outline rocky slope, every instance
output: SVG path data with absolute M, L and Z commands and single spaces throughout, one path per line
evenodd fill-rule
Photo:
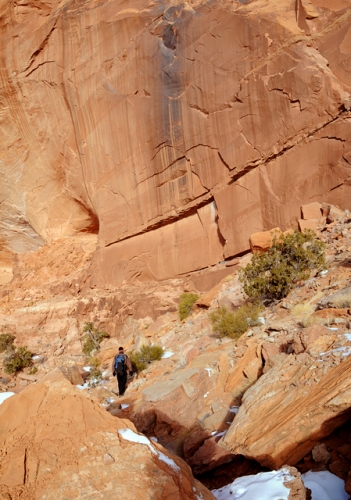
M 348 0 L 285 0 L 161 2 L 88 1 L 10 2 L 0 1 L 1 48 L 0 216 L 1 280 L 10 279 L 14 253 L 38 249 L 46 242 L 83 233 L 98 234 L 98 246 L 91 269 L 90 285 L 115 286 L 132 279 L 161 280 L 213 265 L 247 250 L 250 233 L 278 226 L 284 229 L 294 224 L 301 202 L 328 201 L 346 209 L 350 193 L 350 5 Z
M 33 385 L 3 403 L 0 409 L 0 478 L 0 492 L 3 498 L 42 499 L 73 498 L 88 499 L 97 498 L 106 499 L 120 497 L 127 499 L 148 499 L 152 500 L 168 498 L 194 500 L 201 498 L 210 500 L 214 498 L 209 491 L 193 478 L 189 467 L 182 461 L 169 455 L 158 445 L 137 434 L 130 421 L 113 418 L 85 393 L 80 392 L 61 376 L 61 380 L 53 374 L 38 384 Z
M 45 245 L 39 252 L 22 256 L 17 262 L 13 282 L 2 287 L 1 309 L 2 331 L 16 334 L 16 345 L 27 344 L 36 355 L 33 360 L 38 371 L 31 375 L 28 368 L 16 376 L 1 375 L 1 390 L 12 390 L 20 395 L 4 403 L 0 410 L 16 414 L 20 422 L 29 418 L 23 402 L 43 398 L 43 405 L 51 406 L 49 395 L 62 392 L 74 401 L 89 401 L 104 422 L 106 409 L 114 418 L 106 416 L 108 427 L 116 419 L 116 430 L 122 424 L 158 441 L 173 456 L 186 461 L 195 475 L 211 489 L 220 487 L 237 477 L 290 465 L 303 472 L 310 469 L 329 470 L 346 481 L 346 489 L 350 492 L 350 403 L 351 306 L 350 297 L 351 261 L 351 214 L 332 207 L 313 204 L 302 208 L 300 224 L 319 225 L 318 233 L 327 243 L 328 270 L 299 285 L 286 299 L 263 312 L 262 324 L 250 328 L 237 342 L 213 335 L 208 313 L 219 305 L 235 308 L 244 301 L 237 268 L 247 264 L 250 254 L 239 259 L 235 265 L 192 274 L 181 280 L 159 283 L 125 285 L 119 289 L 89 290 L 80 287 L 91 257 L 89 238 L 74 249 L 64 241 L 55 243 L 62 256 L 62 262 L 46 264 L 53 255 Z M 110 371 L 111 359 L 122 341 L 129 352 L 145 344 L 158 343 L 166 349 L 167 356 L 131 379 L 125 397 L 116 398 L 116 382 Z M 103 341 L 98 355 L 104 379 L 94 387 L 82 386 L 89 373 L 82 368 L 88 363 L 82 352 L 82 328 L 88 319 L 110 332 L 111 338 Z M 13 437 L 18 425 L 6 416 L 0 419 L 0 430 L 6 450 L 14 438 L 18 445 L 1 458 L 2 474 L 23 478 L 21 466 L 14 465 L 26 439 L 32 442 L 30 426 L 23 426 L 22 433 L 29 432 L 28 437 Z M 81 420 L 75 408 L 64 403 L 66 396 L 57 396 L 63 403 L 53 405 L 64 423 L 68 420 L 75 436 L 68 451 L 62 448 L 62 460 L 68 460 L 82 444 Z M 197 307 L 189 318 L 180 323 L 176 310 L 179 293 L 185 289 L 209 288 L 217 279 L 217 284 L 201 294 Z M 79 483 L 78 490 L 88 487 L 66 472 L 66 466 L 59 463 L 48 483 L 46 495 L 61 495 L 58 484 Z M 39 478 L 27 484 L 1 483 L 4 492 L 27 491 L 29 496 L 41 488 Z M 299 481 L 292 498 L 305 498 L 303 487 Z M 64 378 L 91 394 L 85 397 L 67 382 L 61 382 Z M 41 451 L 34 447 L 28 456 L 40 461 Z M 251 241 L 268 240 L 269 235 L 252 235 Z M 40 411 L 35 418 L 39 427 L 46 414 Z M 174 458 L 191 482 L 188 469 Z M 91 478 L 92 471 L 84 466 L 81 470 Z M 55 374 L 47 375 L 55 366 L 59 369 Z M 126 472 L 124 486 L 128 488 L 128 476 Z M 99 442 L 110 442 L 106 435 Z M 83 269 L 76 267 L 80 258 Z M 23 464 L 23 454 L 17 459 Z

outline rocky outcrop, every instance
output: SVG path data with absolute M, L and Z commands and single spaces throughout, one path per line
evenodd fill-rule
M 350 418 L 350 380 L 351 366 L 350 349 L 347 339 L 339 339 L 339 343 L 333 348 L 333 340 L 324 338 L 324 343 L 318 338 L 308 346 L 310 356 L 302 355 L 286 357 L 258 380 L 255 385 L 246 392 L 243 398 L 243 403 L 234 421 L 222 442 L 232 453 L 252 458 L 271 468 L 278 468 L 284 464 L 294 465 L 313 448 L 316 443 Z M 323 347 L 328 349 L 323 353 Z
M 28 2 L 19 5 L 0 1 L 1 48 L 1 90 L 0 241 L 3 248 L 12 252 L 37 249 L 46 241 L 84 233 L 99 234 L 99 246 L 94 259 L 90 285 L 119 284 L 132 279 L 164 279 L 215 264 L 248 249 L 248 237 L 254 232 L 295 225 L 301 202 L 326 200 L 343 208 L 350 196 L 350 159 L 351 141 L 350 100 L 351 76 L 348 68 L 350 13 L 342 1 L 335 7 L 323 1 L 266 0 L 262 2 L 160 3 L 133 1 L 127 6 L 120 0 L 97 3 Z
M 0 406 L 0 492 L 3 498 L 49 499 L 66 498 L 111 498 L 122 497 L 128 500 L 141 499 L 159 500 L 170 497 L 181 500 L 195 500 L 200 497 L 209 500 L 214 498 L 208 490 L 193 478 L 189 467 L 180 458 L 171 458 L 162 447 L 137 434 L 131 422 L 112 417 L 90 396 L 78 390 L 67 381 L 55 381 L 56 374 L 53 380 L 47 377 L 46 381 L 26 388 L 22 393 L 11 398 Z

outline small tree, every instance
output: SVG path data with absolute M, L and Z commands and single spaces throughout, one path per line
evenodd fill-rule
M 262 302 L 269 303 L 286 297 L 294 285 L 297 281 L 307 279 L 310 275 L 312 269 L 320 270 L 326 267 L 325 256 L 325 245 L 322 241 L 318 240 L 316 234 L 310 230 L 303 232 L 299 232 L 295 230 L 293 234 L 282 235 L 274 239 L 272 247 L 266 252 L 259 254 L 254 254 L 252 260 L 245 268 L 240 270 L 240 280 L 242 281 L 245 293 L 253 300 L 261 300 Z
M 28 350 L 26 346 L 19 347 L 17 348 L 12 346 L 9 350 L 3 362 L 4 370 L 7 374 L 12 374 L 16 373 L 24 368 L 28 367 L 32 365 L 32 358 L 33 354 Z
M 141 371 L 147 368 L 148 364 L 149 364 L 153 361 L 161 359 L 164 352 L 163 348 L 157 345 L 149 346 L 144 345 L 137 351 L 133 351 L 130 356 L 131 361 L 133 366 L 137 371 Z
M 180 319 L 181 321 L 190 315 L 192 307 L 199 298 L 199 295 L 194 293 L 182 293 L 180 297 L 180 301 L 178 310 Z
M 84 334 L 82 338 L 83 344 L 82 350 L 85 355 L 89 356 L 93 350 L 99 350 L 101 342 L 105 338 L 109 338 L 109 336 L 106 332 L 102 332 L 97 329 L 92 322 L 86 322 L 83 329 Z

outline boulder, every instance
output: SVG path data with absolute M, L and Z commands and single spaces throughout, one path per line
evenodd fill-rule
M 278 468 L 284 464 L 294 465 L 311 450 L 318 441 L 329 434 L 348 419 L 351 402 L 350 378 L 351 372 L 351 357 L 327 357 L 322 353 L 316 357 L 310 356 L 300 361 L 291 354 L 259 379 L 244 395 L 241 407 L 228 432 L 221 441 L 222 445 L 234 454 L 241 454 L 273 469 Z
M 326 220 L 322 216 L 321 218 L 315 219 L 307 219 L 309 220 L 300 219 L 298 220 L 299 230 L 302 232 L 306 230 L 311 230 L 315 231 L 325 224 Z
M 161 446 L 136 433 L 134 426 L 130 421 L 113 417 L 102 408 L 95 399 L 73 387 L 68 381 L 52 382 L 48 380 L 25 388 L 22 393 L 6 400 L 0 407 L 0 491 L 2 498 L 16 498 L 20 495 L 30 500 L 38 499 L 53 500 L 59 498 L 96 498 L 113 499 L 120 497 L 129 500 L 159 500 L 170 497 L 181 500 L 214 499 L 213 495 L 192 477 L 190 468 L 179 458 L 170 456 Z
M 269 231 L 255 233 L 251 234 L 249 241 L 250 241 L 250 247 L 252 252 L 260 252 L 268 250 L 272 245 L 274 238 L 278 238 L 282 233 L 281 228 L 277 227 Z
M 312 203 L 306 204 L 301 206 L 301 211 L 302 219 L 306 220 L 313 219 L 318 219 L 322 217 L 322 204 L 318 202 L 314 202 Z

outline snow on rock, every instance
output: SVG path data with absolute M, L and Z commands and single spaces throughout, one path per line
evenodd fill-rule
M 152 454 L 145 445 L 126 442 L 118 433 L 133 423 L 112 416 L 103 409 L 96 398 L 78 390 L 67 379 L 57 380 L 57 372 L 46 375 L 46 381 L 29 385 L 0 407 L 0 437 L 1 489 L 0 498 L 18 498 L 18 492 L 27 500 L 35 497 L 50 500 L 65 498 L 102 498 L 106 500 L 114 500 L 118 497 L 127 500 L 195 500 L 194 487 L 203 500 L 213 500 L 213 495 L 200 483 L 193 478 L 190 468 L 179 458 L 171 459 L 160 445 L 156 445 Z M 139 442 L 142 438 L 133 428 L 127 438 Z M 27 471 L 40 471 L 29 477 Z M 151 445 L 148 439 L 144 438 L 146 444 Z M 50 442 L 48 453 L 48 435 Z
M 301 476 L 306 487 L 312 491 L 312 500 L 348 500 L 349 496 L 344 489 L 344 481 L 328 471 L 323 471 L 315 472 L 309 471 Z
M 229 413 L 232 413 L 237 414 L 237 413 L 239 410 L 239 406 L 232 406 L 229 411 L 231 412 Z
M 284 482 L 292 480 L 292 477 L 287 469 L 280 469 L 282 470 L 261 473 L 238 478 L 234 482 L 216 490 L 211 490 L 217 500 L 251 500 L 255 499 L 264 500 L 288 500 L 290 491 L 284 484 Z
M 0 393 L 0 404 L 1 404 L 7 399 L 15 394 L 14 392 L 2 392 L 4 393 Z
M 146 445 L 154 455 L 157 455 L 159 460 L 163 461 L 165 463 L 176 472 L 180 472 L 180 467 L 169 457 L 163 453 L 159 451 L 154 449 L 150 441 L 146 436 L 140 435 L 136 433 L 130 429 L 126 428 L 127 429 L 122 429 L 118 430 L 119 433 L 125 440 Z
M 166 351 L 162 354 L 161 358 L 162 356 L 162 359 L 168 358 L 174 355 L 175 354 L 171 351 Z

